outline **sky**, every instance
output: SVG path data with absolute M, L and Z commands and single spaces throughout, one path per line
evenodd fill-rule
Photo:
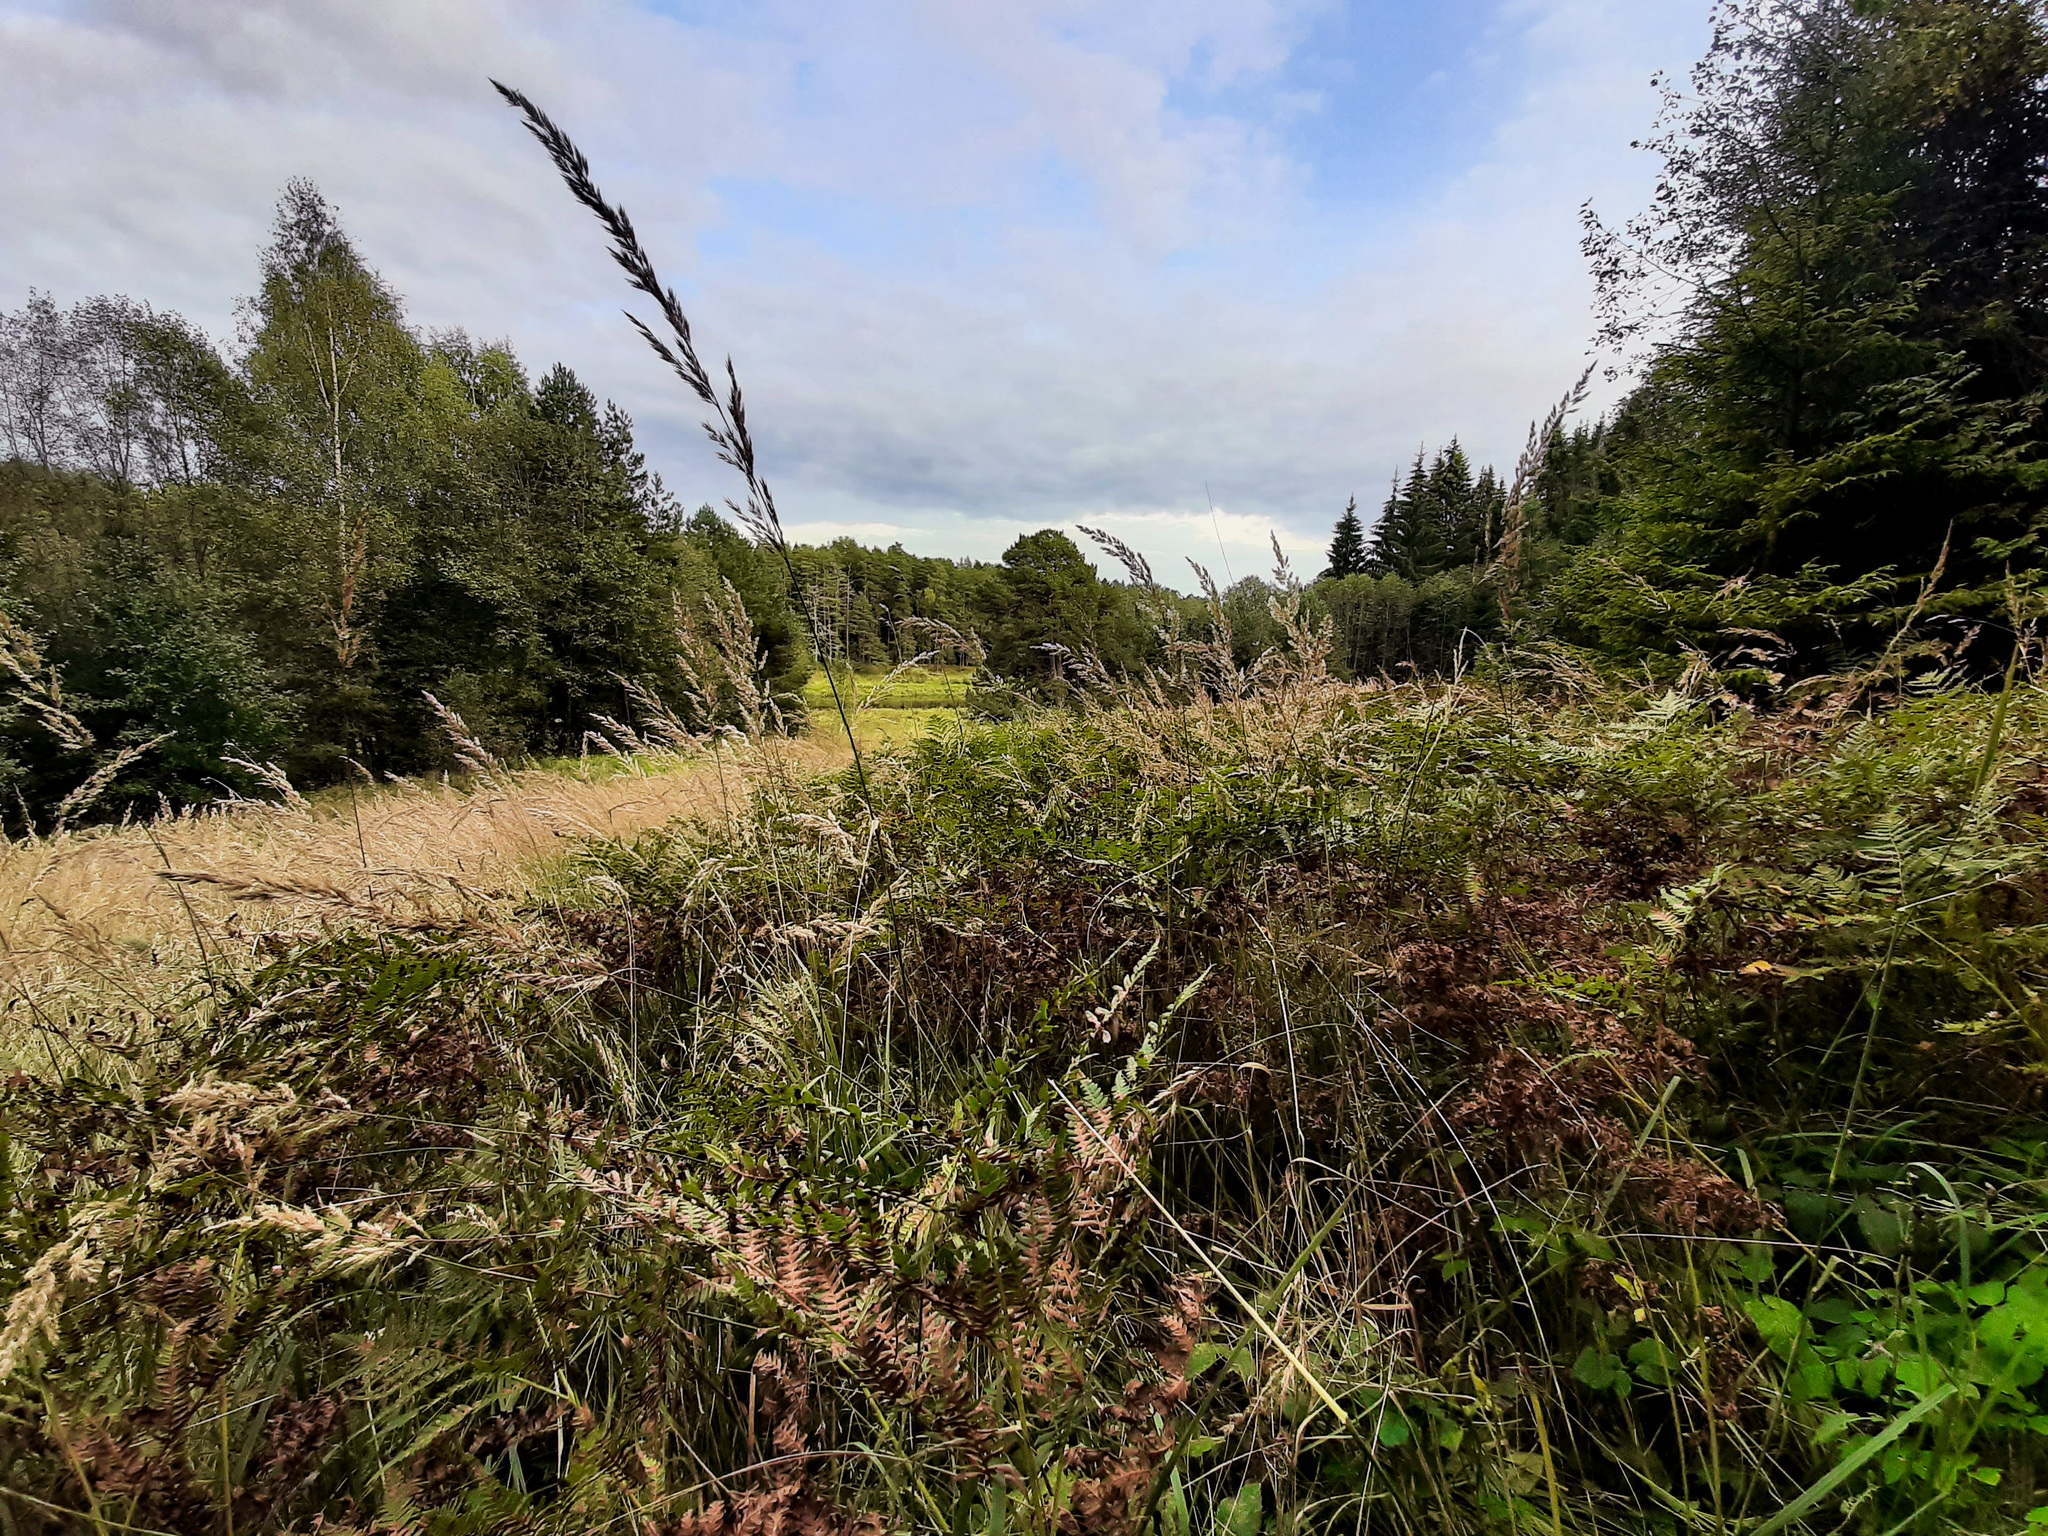
M 488 85 L 494 75 L 532 94 L 577 139 L 691 314 L 701 348 L 739 368 L 764 466 L 791 533 L 993 560 L 1021 532 L 1086 523 L 1118 533 L 1168 574 L 1190 556 L 1237 577 L 1269 568 L 1271 536 L 1310 574 L 1348 497 L 1370 518 L 1417 449 L 1459 438 L 1476 461 L 1511 468 L 1529 427 L 1590 362 L 1592 288 L 1577 247 L 1582 203 L 1623 218 L 1646 202 L 1656 163 L 1632 145 L 1655 115 L 1654 73 L 1682 71 L 1706 47 L 1709 0 L 460 0 L 0 0 L 0 310 L 41 289 L 63 303 L 110 291 L 179 311 L 233 348 L 236 299 L 251 292 L 276 196 L 292 176 L 313 178 L 419 325 L 510 341 L 535 375 L 557 360 L 632 414 L 651 462 L 689 505 L 733 494 L 732 476 L 703 448 L 694 410 L 622 318 L 627 295 L 595 228 Z

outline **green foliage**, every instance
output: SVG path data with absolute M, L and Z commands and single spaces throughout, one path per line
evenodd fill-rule
M 772 688 L 781 694 L 795 696 L 811 673 L 810 648 L 793 605 L 781 561 L 743 536 L 706 506 L 698 509 L 685 528 L 688 539 L 709 553 L 716 576 L 737 590 L 763 651 L 763 667 Z
M 730 817 L 577 846 L 523 924 L 353 919 L 212 957 L 187 1009 L 35 1021 L 0 1109 L 0 1521 L 21 1529 L 774 1532 L 1693 1532 L 1994 1533 L 2048 1522 L 2048 870 L 2040 789 L 2048 706 L 2018 634 L 1996 702 L 1937 673 L 1869 709 L 1869 668 L 1804 690 L 1796 713 L 1757 712 L 1786 670 L 1864 658 L 1908 619 L 2028 615 L 2039 510 L 2048 55 L 2037 8 L 2002 0 L 1741 0 L 1659 141 L 1670 172 L 1634 243 L 1593 233 L 1617 340 L 1646 332 L 1642 261 L 1685 289 L 1630 401 L 1598 427 L 1548 433 L 1507 490 L 1452 446 L 1415 462 L 1365 547 L 1351 507 L 1314 589 L 1281 572 L 1181 601 L 1108 535 L 1133 584 L 1105 581 L 1065 533 L 1035 532 L 983 567 L 837 544 L 780 557 L 704 509 L 685 520 L 634 449 L 630 424 L 559 367 L 533 387 L 509 350 L 417 335 L 309 186 L 288 190 L 235 369 L 170 320 L 118 304 L 8 318 L 10 464 L 0 471 L 0 602 L 16 699 L 0 717 L 1 773 L 35 812 L 90 771 L 124 810 L 159 792 L 194 799 L 243 752 L 388 770 L 433 762 L 430 691 L 499 751 L 569 750 L 595 713 L 682 734 L 664 687 L 756 738 L 774 692 L 799 696 L 816 647 L 831 668 L 984 657 L 988 714 L 814 783 L 771 756 L 720 780 Z M 1503 589 L 1523 623 L 1649 664 L 1624 687 L 1558 644 L 1498 649 Z M 17 363 L 60 354 L 97 360 L 65 418 Z
M 1439 572 L 1417 585 L 1397 575 L 1360 575 L 1319 583 L 1314 593 L 1319 606 L 1331 621 L 1335 663 L 1345 675 L 1358 678 L 1414 673 L 1437 676 L 1452 675 L 1476 656 L 1482 646 L 1500 632 L 1498 601 L 1487 581 L 1468 570 Z
M 1395 575 L 1415 584 L 1449 570 L 1479 566 L 1493 555 L 1501 535 L 1505 496 L 1490 467 L 1475 481 L 1463 449 L 1454 441 L 1426 465 L 1420 450 L 1405 483 L 1394 490 L 1375 525 L 1370 556 L 1364 568 L 1380 575 Z
M 410 330 L 396 295 L 368 268 L 312 186 L 288 187 L 245 321 L 248 349 L 232 368 L 183 322 L 111 299 L 64 314 L 38 296 L 0 335 L 0 400 L 15 461 L 0 465 L 0 607 L 53 665 L 99 755 L 55 736 L 32 710 L 15 709 L 0 726 L 12 786 L 38 824 L 113 752 L 151 742 L 97 798 L 101 816 L 257 789 L 237 760 L 278 762 L 302 784 L 324 784 L 355 772 L 411 774 L 455 764 L 431 696 L 457 712 L 483 747 L 500 756 L 576 753 L 600 716 L 632 726 L 693 690 L 688 629 L 736 588 L 761 651 L 754 661 L 795 722 L 810 649 L 779 566 L 706 509 L 687 523 L 634 444 L 631 422 L 558 365 L 533 386 L 509 349 Z M 47 376 L 54 392 L 46 411 L 26 384 Z
M 892 666 L 929 653 L 939 664 L 973 664 L 974 650 L 933 625 L 942 625 L 961 637 L 974 633 L 981 613 L 1002 605 L 994 590 L 1001 578 L 989 564 L 914 556 L 897 543 L 884 550 L 865 547 L 850 538 L 841 538 L 824 547 L 797 546 L 791 553 L 798 579 L 795 600 L 821 653 L 850 664 Z
M 989 667 L 999 676 L 1057 696 L 1065 690 L 1070 657 L 1094 657 L 1115 673 L 1132 673 L 1157 654 L 1155 640 L 1141 620 L 1129 589 L 1102 580 L 1069 536 L 1051 528 L 1019 538 L 1006 552 L 994 580 L 978 589 L 977 629 L 987 646 Z
M 1366 573 L 1368 566 L 1368 555 L 1362 522 L 1357 513 L 1355 496 L 1348 501 L 1344 512 L 1334 527 L 1324 579 L 1337 580 Z
M 2036 338 L 2048 324 L 2048 240 L 2037 192 L 2048 157 L 2048 40 L 2036 6 L 1935 0 L 1867 6 L 1820 0 L 1795 6 L 1745 2 L 1722 7 L 1713 51 L 1694 73 L 1691 97 L 1673 97 L 1657 148 L 1668 167 L 1651 214 L 1624 234 L 1593 226 L 1589 241 L 1616 342 L 1664 328 L 1630 409 L 1641 433 L 1616 463 L 1620 481 L 1603 513 L 1609 537 L 1575 573 L 1555 605 L 1567 631 L 1620 651 L 1693 645 L 1722 660 L 1764 632 L 1809 671 L 1881 647 L 1921 584 L 1940 572 L 1939 613 L 1983 616 L 2003 603 L 2008 569 L 2037 569 L 2036 530 L 2048 481 L 2034 425 L 2045 385 Z M 1656 303 L 1676 278 L 1686 298 L 1676 315 Z
M 779 1520 L 928 1530 L 1460 1531 L 1579 1530 L 2008 1531 L 2037 1500 L 2048 1419 L 2048 1133 L 2037 1094 L 2048 949 L 2033 765 L 2048 737 L 2048 695 L 2023 684 L 1995 726 L 1967 692 L 1800 729 L 1701 699 L 1514 677 L 1497 663 L 1466 687 L 1357 690 L 1267 670 L 1276 698 L 1046 713 L 950 732 L 822 784 L 763 771 L 743 817 L 590 845 L 527 930 L 350 931 L 315 940 L 171 1021 L 97 1024 L 0 1101 L 0 1279 L 15 1297 L 0 1345 L 6 1495 L 150 1530 L 304 1528 L 314 1518 L 435 1533 L 524 1518 L 577 1530 L 656 1513 L 680 1532 L 758 1531 Z

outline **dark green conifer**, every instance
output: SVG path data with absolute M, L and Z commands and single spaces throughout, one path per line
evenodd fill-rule
M 1406 482 L 1394 487 L 1374 529 L 1371 563 L 1376 573 L 1400 575 L 1410 580 L 1417 579 L 1418 568 L 1429 560 L 1428 547 L 1434 543 L 1426 527 L 1428 500 L 1428 478 L 1423 450 L 1419 448 Z
M 1358 517 L 1355 496 L 1348 500 L 1345 510 L 1335 526 L 1328 552 L 1328 567 L 1324 574 L 1327 578 L 1338 579 L 1364 573 L 1369 565 L 1362 520 Z
M 1469 522 L 1463 556 L 1465 563 L 1475 566 L 1482 565 L 1494 558 L 1503 532 L 1507 493 L 1493 468 L 1489 465 L 1481 473 L 1474 487 L 1472 516 Z
M 1431 464 L 1427 481 L 1427 522 L 1433 535 L 1430 549 L 1418 552 L 1427 569 L 1418 570 L 1418 576 L 1474 562 L 1473 549 L 1479 541 L 1475 526 L 1478 519 L 1470 461 L 1455 438 L 1448 446 L 1440 450 Z

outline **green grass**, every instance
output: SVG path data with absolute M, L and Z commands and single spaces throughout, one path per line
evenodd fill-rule
M 844 702 L 849 709 L 881 709 L 924 710 L 959 707 L 966 704 L 974 667 L 940 666 L 913 668 L 893 677 L 889 669 L 857 669 L 850 673 L 842 667 L 837 672 Z M 822 668 L 806 684 L 803 695 L 806 705 L 815 714 L 830 714 L 834 708 L 831 684 Z
M 854 716 L 855 737 L 863 751 L 895 751 L 908 748 L 925 735 L 937 730 L 945 730 L 961 718 L 959 710 L 949 707 L 870 708 Z M 837 735 L 839 726 L 835 716 L 815 720 L 814 730 Z
M 178 1020 L 74 1022 L 49 1075 L 5 1089 L 0 1280 L 15 1296 L 0 1351 L 0 1516 L 20 1529 L 399 1530 L 1414 1532 L 2012 1532 L 2048 1498 L 2048 1135 L 2039 1094 L 2048 1035 L 2048 874 L 2037 785 L 2048 762 L 2048 695 L 2022 686 L 1997 727 L 1982 695 L 1941 692 L 1856 719 L 1759 719 L 1710 701 L 1492 676 L 1466 687 L 1364 692 L 1281 674 L 1270 699 L 947 721 L 852 775 L 759 778 L 750 816 L 588 845 L 523 931 L 337 929 Z
M 850 713 L 854 738 L 863 752 L 885 752 L 903 750 L 931 731 L 949 728 L 967 701 L 974 667 L 926 667 L 909 669 L 897 676 L 884 669 L 839 670 L 840 701 Z M 821 669 L 807 682 L 803 696 L 809 715 L 809 731 L 822 739 L 843 738 L 844 728 L 826 675 Z

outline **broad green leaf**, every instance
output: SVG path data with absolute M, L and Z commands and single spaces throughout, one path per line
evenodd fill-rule
M 1196 1346 L 1190 1353 L 1186 1374 L 1192 1380 L 1200 1377 L 1219 1363 L 1228 1365 L 1244 1382 L 1251 1382 L 1255 1373 L 1255 1364 L 1249 1350 L 1241 1346 L 1234 1347 L 1213 1343 L 1205 1343 Z
M 1795 1348 L 1804 1330 L 1804 1320 L 1800 1310 L 1789 1302 L 1775 1296 L 1758 1296 L 1745 1301 L 1745 1309 L 1768 1348 L 1782 1359 L 1790 1362 Z
M 1801 1348 L 1786 1381 L 1787 1395 L 1799 1402 L 1831 1397 L 1835 1378 L 1829 1364 L 1810 1349 Z
M 1579 1355 L 1573 1369 L 1574 1378 L 1592 1391 L 1611 1391 L 1625 1396 L 1633 1385 L 1628 1370 L 1618 1357 L 1589 1347 Z
M 1917 1354 L 1907 1354 L 1898 1358 L 1893 1366 L 1896 1378 L 1902 1388 L 1916 1397 L 1925 1398 L 1941 1386 L 1944 1373 L 1937 1362 Z
M 1762 1244 L 1755 1244 L 1738 1251 L 1734 1259 L 1735 1267 L 1746 1279 L 1761 1286 L 1772 1278 L 1775 1267 L 1775 1259 L 1770 1249 Z
M 1654 1386 L 1669 1387 L 1671 1361 L 1668 1352 L 1654 1339 L 1643 1339 L 1631 1346 L 1628 1352 L 1628 1361 L 1635 1375 Z
M 1903 1250 L 1909 1235 L 1908 1223 L 1900 1214 L 1884 1207 L 1869 1196 L 1858 1197 L 1854 1207 L 1859 1230 L 1865 1242 L 1874 1251 L 1887 1257 L 1895 1257 Z
M 1819 1505 L 1870 1461 L 1883 1453 L 1916 1422 L 1936 1409 L 1956 1390 L 1949 1386 L 1903 1413 L 1882 1431 L 1859 1445 L 1803 1493 L 1751 1531 L 1748 1536 L 1770 1536 L 1789 1527 Z
M 1254 1482 L 1246 1485 L 1236 1494 L 1217 1503 L 1215 1510 L 1215 1526 L 1218 1536 L 1258 1536 L 1263 1523 L 1264 1492 L 1262 1483 Z

